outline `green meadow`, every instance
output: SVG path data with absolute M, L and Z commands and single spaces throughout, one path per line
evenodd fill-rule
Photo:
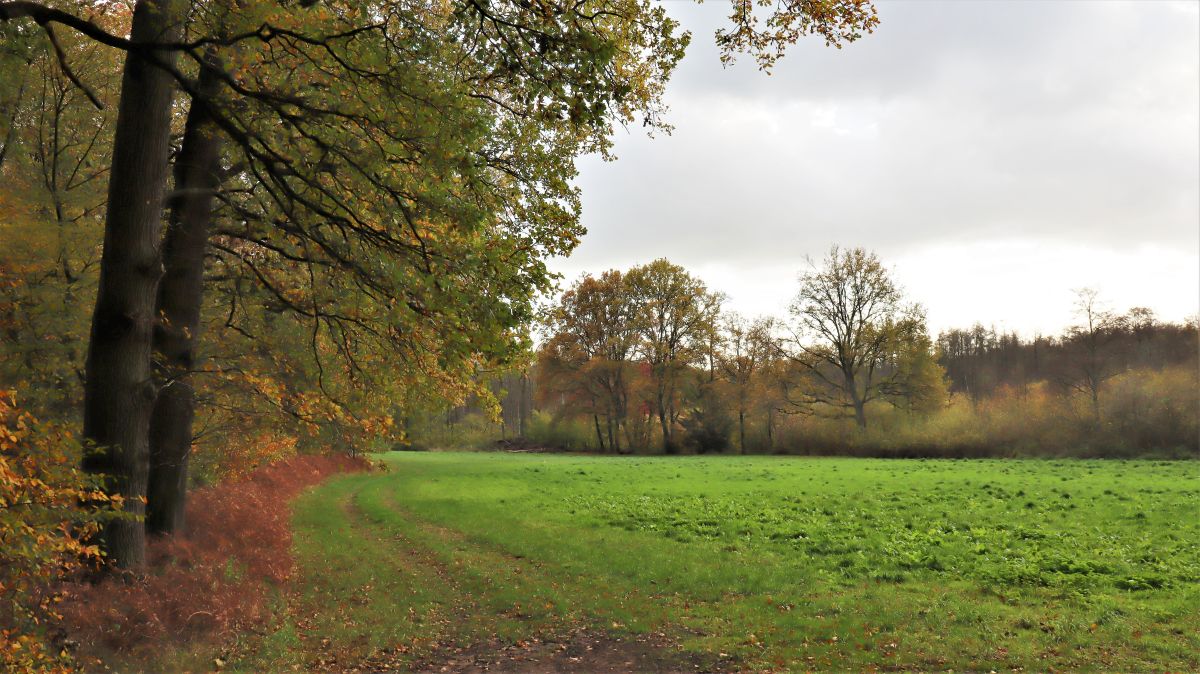
M 664 634 L 677 650 L 747 670 L 997 670 L 1196 671 L 1200 666 L 1200 476 L 1195 462 L 995 460 L 889 460 L 763 457 L 606 457 L 481 453 L 405 453 L 386 456 L 387 471 L 338 477 L 295 502 L 295 549 L 300 567 L 295 591 L 281 600 L 283 620 L 273 634 L 245 645 L 235 664 L 246 670 L 345 664 L 413 665 L 450 646 L 546 639 L 581 626 L 621 635 Z

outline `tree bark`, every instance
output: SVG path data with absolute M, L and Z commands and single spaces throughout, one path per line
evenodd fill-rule
M 739 446 L 740 454 L 746 454 L 745 441 L 745 409 L 739 409 Z
M 854 401 L 854 405 L 856 422 L 860 429 L 861 430 L 866 430 L 867 426 L 867 422 L 865 414 L 865 404 L 856 398 Z
M 149 428 L 150 463 L 146 525 L 148 532 L 158 534 L 181 532 L 183 528 L 189 458 L 193 434 L 194 392 L 190 376 L 196 362 L 196 348 L 203 297 L 203 274 L 206 245 L 212 218 L 214 196 L 219 184 L 221 142 L 208 107 L 219 91 L 218 65 L 208 59 L 198 78 L 197 97 L 192 99 L 180 152 L 174 167 L 174 193 L 169 200 L 170 216 L 163 246 L 164 275 L 158 289 L 156 313 L 159 319 L 154 330 L 155 373 L 159 391 Z
M 25 90 L 26 82 L 26 72 L 23 68 L 20 73 L 20 77 L 18 89 L 12 106 L 4 139 L 0 146 L 0 168 L 2 168 L 13 142 L 17 125 L 16 121 L 20 111 L 22 99 Z
M 664 407 L 660 395 L 659 403 L 658 416 L 662 433 L 662 446 L 664 453 L 670 454 L 674 453 L 674 448 L 670 434 L 670 428 L 667 419 L 667 412 Z
M 598 419 L 598 415 L 593 414 L 593 419 L 596 433 L 599 445 L 600 452 L 604 452 L 605 448 L 605 443 L 604 439 Z
M 856 382 L 853 374 L 845 371 L 844 376 L 846 391 L 849 395 L 852 405 L 854 409 L 856 422 L 860 430 L 865 430 L 867 427 L 867 422 L 865 414 L 865 403 L 859 395 Z
M 162 271 L 160 241 L 163 202 L 167 179 L 173 86 L 169 75 L 150 61 L 154 58 L 168 60 L 169 54 L 130 51 L 126 54 L 114 141 L 102 259 L 87 356 L 84 401 L 84 438 L 95 446 L 82 462 L 84 471 L 106 475 L 105 489 L 125 498 L 125 510 L 131 517 L 110 519 L 101 535 L 101 542 L 116 568 L 139 569 L 145 562 L 144 498 L 148 476 L 148 429 L 155 393 L 150 370 L 155 297 Z M 135 42 L 178 41 L 179 25 L 175 0 L 139 0 L 134 11 L 130 38 Z
M 672 415 L 668 405 L 670 398 L 665 377 L 668 375 L 664 372 L 661 376 L 665 378 L 658 383 L 657 392 L 657 415 L 659 419 L 662 435 L 662 449 L 665 454 L 674 454 L 676 450 L 673 440 L 671 430 Z

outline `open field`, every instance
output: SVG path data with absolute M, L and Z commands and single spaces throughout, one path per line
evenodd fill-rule
M 922 461 L 754 457 L 618 458 L 544 455 L 411 453 L 388 455 L 389 473 L 342 476 L 302 497 L 295 505 L 296 549 L 302 571 L 281 628 L 262 642 L 245 644 L 234 664 L 248 670 L 434 667 L 453 660 L 459 647 L 470 653 L 565 639 L 585 628 L 673 652 L 680 669 L 825 669 L 1194 671 L 1200 667 L 1200 474 L 1196 463 L 1129 461 Z

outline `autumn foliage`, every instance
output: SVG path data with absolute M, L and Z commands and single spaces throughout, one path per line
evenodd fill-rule
M 295 494 L 337 472 L 364 469 L 367 461 L 344 456 L 294 455 L 294 443 L 259 437 L 249 441 L 256 447 L 230 451 L 246 460 L 236 465 L 247 471 L 253 463 L 291 456 L 251 472 L 231 472 L 229 481 L 195 490 L 188 506 L 188 534 L 155 540 L 150 547 L 150 569 L 142 579 L 108 577 L 94 585 L 89 578 L 102 560 L 100 550 L 88 540 L 104 517 L 119 516 L 119 504 L 107 500 L 91 479 L 78 470 L 79 443 L 60 423 L 42 422 L 20 407 L 14 391 L 0 391 L 0 626 L 0 671 L 67 672 L 96 652 L 133 651 L 146 645 L 225 636 L 232 630 L 264 620 L 268 588 L 286 583 L 292 571 L 287 503 Z
M 77 583 L 64 587 L 62 605 L 66 631 L 79 645 L 81 661 L 114 651 L 136 652 L 147 647 L 205 639 L 217 639 L 267 619 L 268 590 L 286 583 L 294 570 L 290 553 L 289 500 L 301 491 L 336 473 L 366 469 L 367 461 L 346 456 L 297 456 L 257 470 L 244 479 L 194 490 L 187 508 L 188 531 L 182 538 L 167 537 L 153 540 L 149 547 L 149 572 L 140 583 L 111 577 L 95 584 Z
M 51 590 L 55 581 L 99 561 L 99 549 L 85 541 L 96 530 L 101 507 L 80 508 L 79 503 L 108 504 L 103 494 L 77 468 L 76 440 L 59 424 L 41 422 L 19 406 L 15 392 L 0 390 L 0 671 L 55 671 L 60 667 L 58 654 L 30 635 L 43 625 L 57 619 L 59 595 Z

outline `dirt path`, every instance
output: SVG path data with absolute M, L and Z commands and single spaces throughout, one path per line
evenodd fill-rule
M 618 637 L 587 629 L 581 629 L 561 639 L 547 640 L 533 639 L 512 644 L 492 642 L 465 648 L 443 648 L 416 663 L 392 669 L 386 661 L 363 662 L 359 671 L 382 674 L 396 672 L 416 672 L 422 674 L 560 674 L 584 672 L 595 673 L 694 674 L 700 672 L 727 672 L 738 671 L 732 662 L 713 661 L 709 658 L 677 651 L 664 635 L 651 635 L 632 637 Z

